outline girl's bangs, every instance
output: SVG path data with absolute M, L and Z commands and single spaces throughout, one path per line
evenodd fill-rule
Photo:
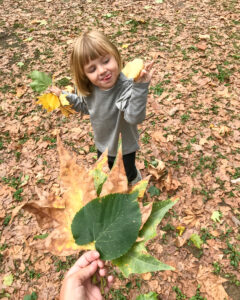
M 112 52 L 111 49 L 107 49 L 110 47 L 105 47 L 107 46 L 96 41 L 88 40 L 88 41 L 84 43 L 81 60 L 83 65 L 89 64 L 88 63 L 92 60 L 94 60 L 101 56 L 104 56 L 109 53 Z

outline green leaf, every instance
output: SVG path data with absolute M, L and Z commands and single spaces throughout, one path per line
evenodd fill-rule
M 102 188 L 102 187 L 108 176 L 106 176 L 108 175 L 101 170 L 99 169 L 95 169 L 91 171 L 93 172 L 91 173 L 94 179 L 94 185 L 97 192 L 98 197 L 99 196 L 101 192 Z
M 11 286 L 13 282 L 13 275 L 11 274 L 7 275 L 5 275 L 3 279 L 3 284 L 6 286 Z
M 160 3 L 159 4 L 163 3 L 163 0 L 156 0 L 156 3 Z
M 158 299 L 158 295 L 154 292 L 150 292 L 150 293 L 142 295 L 140 295 L 134 300 L 156 300 Z
M 149 192 L 151 197 L 158 196 L 160 195 L 160 190 L 154 186 L 152 186 L 148 189 L 148 193 Z
M 49 234 L 47 233 L 43 234 L 34 236 L 33 240 L 34 238 L 34 240 L 41 239 L 41 240 L 47 238 Z
M 45 73 L 44 72 L 40 72 L 35 70 L 30 74 L 30 78 L 33 80 L 30 84 L 31 88 L 36 92 L 40 93 L 46 90 L 48 86 L 50 86 L 52 82 L 51 78 Z
M 201 244 L 202 246 L 203 242 L 198 234 L 192 234 L 190 238 L 190 239 L 197 248 L 201 249 Z
M 140 236 L 142 239 L 143 237 L 145 242 L 150 239 L 154 238 L 157 234 L 157 227 L 158 225 L 161 221 L 170 208 L 174 207 L 172 206 L 178 201 L 171 201 L 170 199 L 168 200 L 167 200 L 159 202 L 155 202 L 153 205 L 151 214 L 149 218 L 145 224 L 140 232 Z
M 121 257 L 115 260 L 113 260 L 113 264 L 115 264 L 121 271 L 125 277 L 128 277 L 130 274 L 135 273 L 139 274 L 143 273 L 150 272 L 165 270 L 173 270 L 175 269 L 170 266 L 165 264 L 156 259 L 148 253 L 144 245 L 145 242 L 141 242 L 139 243 L 135 243 L 128 253 Z
M 35 293 L 37 292 L 33 292 L 31 295 L 27 295 L 23 297 L 25 298 L 22 300 L 37 300 L 38 298 L 37 294 Z
M 211 219 L 215 222 L 220 222 L 221 216 L 222 218 L 222 213 L 218 211 L 214 211 L 212 214 Z
M 150 255 L 147 251 L 145 247 L 146 242 L 156 236 L 157 232 L 156 230 L 158 225 L 161 221 L 164 216 L 167 212 L 177 201 L 166 200 L 166 201 L 157 202 L 153 204 L 151 215 L 147 221 L 144 225 L 139 235 L 144 240 L 139 243 L 135 243 L 131 249 L 123 256 L 113 261 L 114 264 L 117 265 L 124 275 L 126 277 L 133 273 L 141 274 L 142 273 L 158 271 L 165 270 L 175 270 L 171 267 L 159 261 Z
M 94 199 L 81 209 L 75 216 L 72 223 L 72 233 L 76 243 L 79 245 L 84 245 L 94 241 L 96 249 L 100 252 L 102 260 L 110 260 L 118 258 L 127 252 L 133 245 L 137 238 L 141 224 L 141 215 L 137 199 L 138 193 L 131 194 L 110 194 L 104 197 Z
M 20 68 L 24 66 L 24 63 L 23 62 L 19 62 L 18 61 L 17 66 L 21 67 Z

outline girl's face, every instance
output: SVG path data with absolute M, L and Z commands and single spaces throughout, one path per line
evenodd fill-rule
M 106 90 L 112 88 L 115 84 L 118 78 L 119 74 L 119 68 L 116 60 L 115 57 L 110 54 L 106 54 L 105 56 L 101 56 L 96 59 L 92 60 L 87 64 L 84 67 L 84 71 L 86 76 L 90 81 L 92 84 L 98 87 L 103 90 Z

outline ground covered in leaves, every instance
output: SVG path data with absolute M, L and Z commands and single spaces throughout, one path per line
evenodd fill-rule
M 46 1 L 0 0 L 2 14 L 0 33 L 1 80 L 0 131 L 0 299 L 22 299 L 26 295 L 38 294 L 38 299 L 57 299 L 62 278 L 65 272 L 75 260 L 76 256 L 59 258 L 43 251 L 39 246 L 42 239 L 46 238 L 47 232 L 40 230 L 34 217 L 21 209 L 24 203 L 38 198 L 37 194 L 50 191 L 59 193 L 59 165 L 56 147 L 56 136 L 58 132 L 67 149 L 77 153 L 78 161 L 90 168 L 97 158 L 89 118 L 76 114 L 67 119 L 59 112 L 47 113 L 35 104 L 36 96 L 29 86 L 29 73 L 34 70 L 44 71 L 54 75 L 55 84 L 63 88 L 71 83 L 69 68 L 69 56 L 74 39 L 84 30 L 96 28 L 104 31 L 120 49 L 124 62 L 140 57 L 147 61 L 155 59 L 155 74 L 151 84 L 146 119 L 140 127 L 140 138 L 141 148 L 137 156 L 137 164 L 143 175 L 152 175 L 144 202 L 161 201 L 171 197 L 180 199 L 163 221 L 159 229 L 159 235 L 149 243 L 148 248 L 151 253 L 163 262 L 175 267 L 175 271 L 169 271 L 132 276 L 125 280 L 118 270 L 109 266 L 116 279 L 114 286 L 106 299 L 135 299 L 136 295 L 156 291 L 160 299 L 231 299 L 240 300 L 239 250 L 240 230 L 240 117 L 239 113 L 240 79 L 239 65 L 240 59 L 240 6 L 238 0 L 226 0 L 182 1 L 178 0 L 106 1 L 94 0 L 74 1 L 66 0 Z M 198 235 L 198 242 L 194 244 L 189 238 L 194 233 Z

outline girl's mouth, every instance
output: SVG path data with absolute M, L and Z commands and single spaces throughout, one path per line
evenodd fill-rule
M 103 81 L 109 81 L 107 80 L 111 79 L 112 75 L 110 74 L 106 75 L 103 79 Z

